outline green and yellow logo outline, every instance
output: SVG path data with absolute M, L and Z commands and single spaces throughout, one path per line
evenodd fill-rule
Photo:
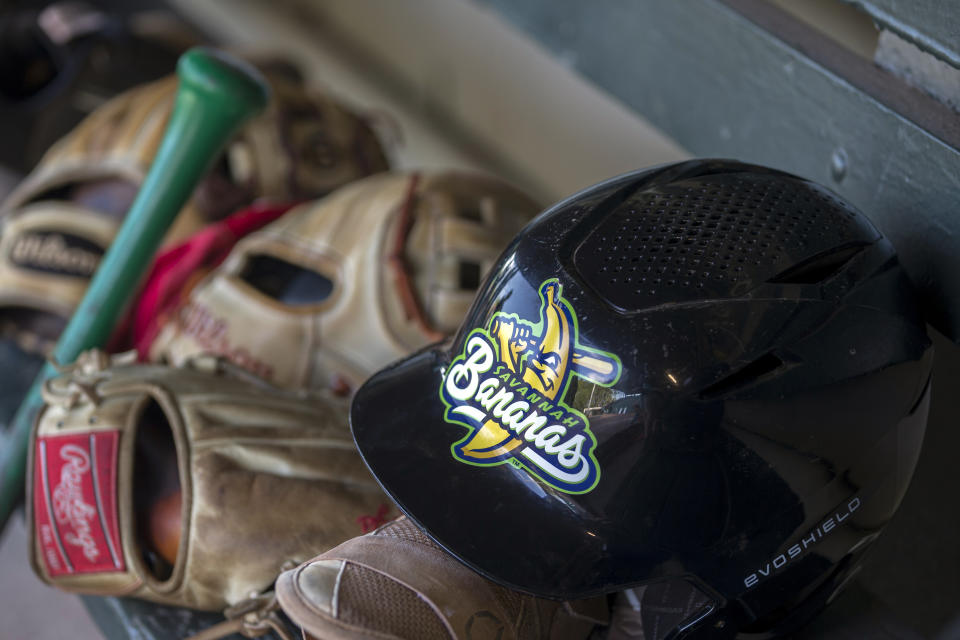
M 450 446 L 452 455 L 461 462 L 475 466 L 493 466 L 506 462 L 519 467 L 560 491 L 573 494 L 587 493 L 595 487 L 600 477 L 599 465 L 594 454 L 596 440 L 585 414 L 563 402 L 574 374 L 606 388 L 617 383 L 622 370 L 620 359 L 616 354 L 580 345 L 578 320 L 571 304 L 561 296 L 561 285 L 556 277 L 540 284 L 540 316 L 537 322 L 520 318 L 518 314 L 495 313 L 486 328 L 474 328 L 464 341 L 464 348 L 445 371 L 439 394 L 446 408 L 444 418 L 446 422 L 466 427 L 471 431 Z

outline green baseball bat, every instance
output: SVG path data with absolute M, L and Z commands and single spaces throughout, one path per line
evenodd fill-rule
M 264 109 L 269 98 L 269 89 L 263 77 L 249 65 L 212 49 L 194 48 L 184 54 L 178 62 L 179 89 L 166 132 L 149 171 L 115 239 L 106 253 L 83 298 L 58 341 L 53 356 L 57 363 L 72 363 L 82 351 L 105 344 L 150 264 L 167 229 L 228 141 L 244 122 Z M 4 528 L 24 489 L 26 459 L 32 425 L 43 404 L 40 393 L 42 386 L 57 371 L 48 363 L 40 372 L 15 415 L 9 442 L 0 452 L 0 532 Z

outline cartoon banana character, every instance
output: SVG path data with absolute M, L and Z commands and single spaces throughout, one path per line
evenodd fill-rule
M 498 346 L 500 362 L 546 399 L 552 401 L 561 400 L 570 375 L 574 374 L 600 384 L 611 384 L 619 374 L 620 362 L 608 353 L 582 347 L 578 344 L 577 325 L 573 309 L 567 301 L 561 297 L 561 286 L 555 278 L 542 283 L 539 292 L 541 300 L 539 323 L 534 324 L 520 319 L 514 314 L 497 313 L 490 321 L 490 335 Z M 509 432 L 493 420 L 487 420 L 462 447 L 463 455 L 479 461 L 504 456 L 524 441 Z

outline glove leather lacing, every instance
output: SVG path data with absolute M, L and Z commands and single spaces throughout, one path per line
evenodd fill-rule
M 110 367 L 136 363 L 137 352 L 132 351 L 111 355 L 96 349 L 82 352 L 73 363 L 65 365 L 58 364 L 51 359 L 50 363 L 59 374 L 71 374 L 68 378 L 50 378 L 44 381 L 40 392 L 45 403 L 63 406 L 69 409 L 75 407 L 82 398 L 97 407 L 101 399 L 96 387 L 103 377 L 101 374 Z
M 421 176 L 415 172 L 410 179 L 404 201 L 399 211 L 398 229 L 393 248 L 388 258 L 388 262 L 393 269 L 395 281 L 407 318 L 414 320 L 429 340 L 435 341 L 443 339 L 444 335 L 436 330 L 429 321 L 415 292 L 410 274 L 410 269 L 405 256 L 406 241 L 413 226 L 413 210 L 416 199 L 416 189 Z
M 273 592 L 269 592 L 237 604 L 225 610 L 224 614 L 227 619 L 186 639 L 187 640 L 218 640 L 235 633 L 239 633 L 248 638 L 257 638 L 272 631 L 282 640 L 295 640 L 278 615 L 279 605 Z

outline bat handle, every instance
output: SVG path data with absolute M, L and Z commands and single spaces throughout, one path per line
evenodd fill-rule
M 186 52 L 178 61 L 179 88 L 166 132 L 149 171 L 114 240 L 106 253 L 85 294 L 56 345 L 53 356 L 58 363 L 71 363 L 82 351 L 104 345 L 151 262 L 165 232 L 230 138 L 245 121 L 264 109 L 269 99 L 269 90 L 263 77 L 252 67 L 221 52 L 201 47 Z M 22 494 L 31 426 L 43 405 L 40 393 L 41 385 L 56 373 L 49 363 L 41 371 L 16 414 L 7 446 L 0 450 L 0 531 Z

